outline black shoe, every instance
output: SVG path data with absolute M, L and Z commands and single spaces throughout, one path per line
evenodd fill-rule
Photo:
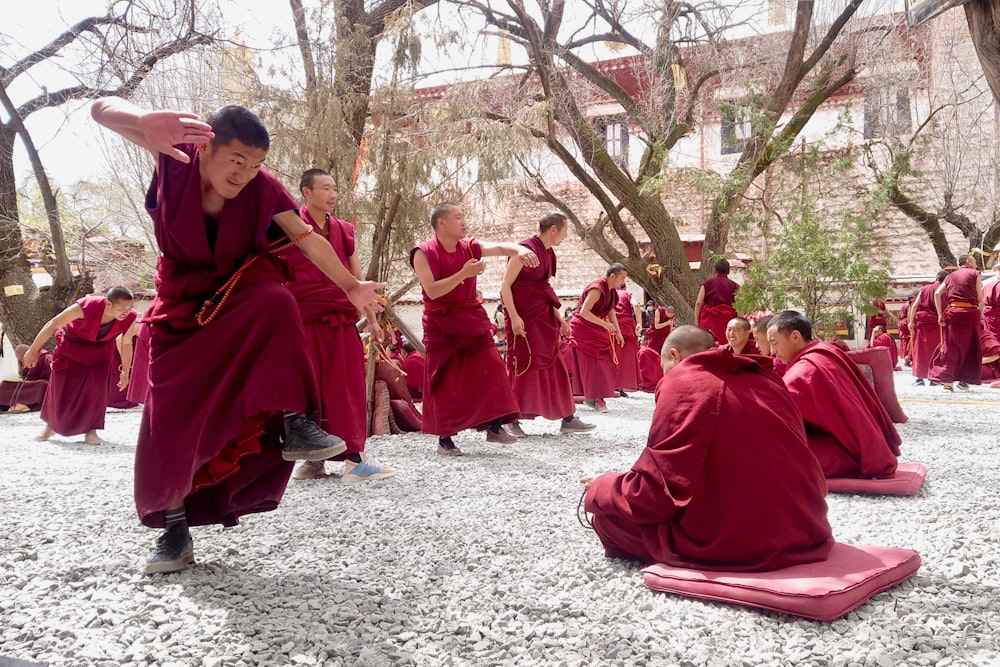
M 628 396 L 624 390 L 619 389 L 618 391 L 617 389 L 620 398 L 628 398 Z
M 282 445 L 282 458 L 287 461 L 303 460 L 308 461 L 321 461 L 340 454 L 346 451 L 347 447 L 343 440 L 322 430 L 313 422 L 301 414 L 290 414 L 285 416 L 285 433 Z
M 913 383 L 913 385 L 918 386 L 924 386 L 925 383 L 923 378 L 917 378 Z
M 185 569 L 189 564 L 194 562 L 193 549 L 193 541 L 186 523 L 177 523 L 166 529 L 157 539 L 156 550 L 147 561 L 144 572 L 146 575 L 158 573 L 167 573 L 179 571 Z

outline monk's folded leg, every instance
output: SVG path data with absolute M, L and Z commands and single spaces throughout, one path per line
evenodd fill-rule
M 656 529 L 652 527 L 643 526 L 618 517 L 614 517 L 594 515 L 592 519 L 592 526 L 604 545 L 606 557 L 641 561 L 644 565 L 656 560 L 649 552 L 643 539 L 644 533 L 651 530 L 655 533 Z

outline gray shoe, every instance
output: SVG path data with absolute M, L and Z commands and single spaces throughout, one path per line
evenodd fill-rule
M 157 540 L 156 550 L 146 563 L 144 574 L 169 573 L 185 569 L 189 564 L 194 562 L 193 549 L 193 541 L 186 523 L 177 523 L 166 529 Z
M 285 433 L 282 445 L 282 458 L 287 461 L 303 460 L 308 461 L 321 461 L 345 452 L 347 447 L 343 440 L 322 430 L 313 422 L 301 414 L 290 414 L 285 416 Z
M 564 420 L 561 424 L 560 429 L 560 433 L 579 433 L 588 432 L 596 429 L 596 425 L 584 422 L 575 416 L 569 422 Z
M 296 467 L 292 474 L 292 478 L 298 480 L 306 480 L 321 479 L 326 477 L 325 464 L 323 461 L 301 461 Z
M 511 423 L 507 424 L 503 427 L 509 434 L 517 438 L 522 438 L 527 437 L 527 435 L 520 426 L 519 422 L 516 421 Z

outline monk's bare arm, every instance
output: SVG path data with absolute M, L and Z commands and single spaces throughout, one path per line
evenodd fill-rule
M 186 164 L 190 161 L 189 155 L 174 147 L 179 144 L 204 144 L 214 137 L 211 126 L 199 120 L 197 115 L 192 113 L 171 111 L 151 111 L 142 109 L 127 101 L 116 97 L 104 97 L 94 102 L 91 107 L 92 117 L 97 123 L 114 131 L 133 143 L 151 152 L 156 157 L 160 152 Z
M 624 338 L 621 332 L 620 326 L 615 311 L 611 310 L 609 314 L 609 319 L 614 328 L 612 330 L 620 347 L 624 345 Z
M 705 290 L 703 284 L 700 288 L 699 293 L 697 297 L 694 309 L 694 325 L 699 326 L 700 319 L 700 315 L 702 308 L 704 304 L 705 296 Z
M 512 292 L 512 286 L 524 265 L 519 261 L 509 261 L 506 270 L 501 286 L 501 294 L 504 306 L 510 318 L 512 330 L 515 335 L 524 335 L 525 331 L 525 327 L 524 322 L 517 311 Z
M 59 328 L 73 321 L 84 318 L 84 313 L 79 304 L 74 303 L 55 317 L 49 320 L 39 332 L 25 353 L 22 362 L 25 367 L 32 368 L 37 362 L 39 351 L 46 342 L 51 339 Z
M 641 310 L 638 304 L 633 304 L 633 316 L 636 323 L 637 332 L 640 327 L 641 329 L 642 315 Z
M 939 325 L 944 325 L 944 311 L 942 305 L 942 296 L 946 289 L 946 283 L 942 282 L 940 286 L 934 291 L 934 301 L 938 316 Z
M 383 308 L 383 300 L 377 293 L 385 284 L 368 281 L 359 281 L 341 261 L 326 239 L 318 234 L 310 233 L 303 237 L 311 228 L 301 219 L 296 211 L 285 211 L 274 216 L 273 220 L 290 239 L 300 239 L 297 244 L 300 250 L 327 276 L 343 289 L 353 304 L 361 310 L 371 306 L 379 313 Z
M 413 256 L 413 266 L 414 270 L 423 290 L 429 298 L 436 299 L 449 293 L 467 278 L 473 278 L 485 271 L 485 264 L 480 260 L 472 259 L 468 260 L 462 270 L 455 274 L 439 280 L 435 280 L 427 259 L 422 250 L 417 249 Z
M 984 305 L 984 299 L 982 281 L 981 277 L 977 276 L 976 286 L 978 303 L 978 308 L 982 314 L 983 309 Z
M 600 318 L 593 314 L 592 309 L 596 304 L 600 297 L 600 291 L 593 289 L 587 292 L 583 303 L 580 308 L 579 315 L 584 319 L 608 331 L 614 332 L 618 327 L 607 320 Z
M 517 257 L 523 265 L 533 268 L 539 266 L 539 261 L 535 253 L 526 247 L 519 244 L 511 243 L 496 243 L 479 241 L 483 256 L 498 256 Z
M 133 341 L 139 333 L 140 324 L 136 320 L 125 333 L 119 337 L 120 341 L 120 348 L 119 350 L 122 362 L 118 384 L 119 390 L 123 390 L 127 386 L 129 381 L 131 368 L 134 358 L 134 350 Z

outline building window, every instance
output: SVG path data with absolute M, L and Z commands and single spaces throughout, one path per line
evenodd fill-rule
M 605 148 L 616 164 L 623 168 L 628 168 L 628 121 L 624 115 L 597 118 L 595 126 L 596 131 L 603 142 Z
M 721 143 L 721 154 L 728 154 L 742 153 L 746 142 L 751 136 L 753 131 L 753 122 L 747 111 L 746 107 L 737 102 L 730 101 L 722 104 Z
M 865 98 L 864 117 L 864 139 L 873 139 L 885 137 L 895 137 L 910 133 L 912 129 L 912 121 L 908 91 L 904 89 L 884 89 L 869 91 Z

